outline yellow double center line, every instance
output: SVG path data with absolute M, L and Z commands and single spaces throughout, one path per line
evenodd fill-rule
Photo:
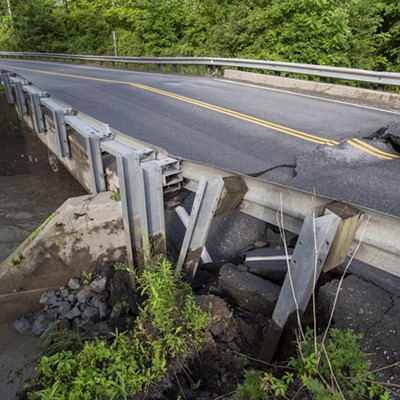
M 347 143 L 356 148 L 364 152 L 379 158 L 389 160 L 399 159 L 400 157 L 400 156 L 385 152 L 356 138 L 355 138 L 348 140 Z
M 11 67 L 14 69 L 23 70 L 43 74 L 93 81 L 118 84 L 127 85 L 155 93 L 204 108 L 258 125 L 308 141 L 319 144 L 333 146 L 334 146 L 340 143 L 336 141 L 327 139 L 277 124 L 229 109 L 218 106 L 166 91 L 145 85 L 132 82 L 106 79 L 85 76 L 52 72 L 25 68 L 17 67 Z

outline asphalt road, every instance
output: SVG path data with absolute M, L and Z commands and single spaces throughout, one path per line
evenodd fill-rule
M 241 85 L 215 78 L 194 77 L 126 71 L 56 63 L 0 59 L 0 68 L 14 71 L 80 110 L 133 137 L 161 147 L 173 155 L 207 163 L 300 189 L 320 194 L 394 215 L 400 216 L 399 156 L 390 145 L 381 140 L 368 138 L 378 130 L 392 122 L 400 122 L 400 113 L 392 112 L 248 85 Z

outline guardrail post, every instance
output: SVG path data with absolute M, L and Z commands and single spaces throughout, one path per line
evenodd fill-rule
M 183 268 L 187 280 L 192 281 L 196 273 L 201 256 L 211 225 L 212 220 L 216 211 L 224 185 L 224 181 L 221 176 L 211 181 L 207 181 L 202 177 L 199 183 L 191 213 L 188 225 L 182 245 L 180 254 L 175 272 L 175 276 L 179 276 Z
M 160 254 L 165 255 L 166 251 L 165 220 L 164 212 L 163 183 L 162 160 L 154 160 L 141 163 L 141 167 L 143 171 L 143 175 L 145 196 L 146 211 L 148 231 L 148 240 L 150 243 L 145 244 L 151 246 L 152 255 L 156 255 Z
M 21 81 L 14 81 L 14 85 L 17 102 L 18 109 L 21 116 L 23 116 L 27 114 L 27 108 L 25 98 L 22 87 L 23 85 Z
M 3 71 L 2 70 L 1 75 L 2 81 L 5 88 L 5 91 L 8 103 L 10 104 L 14 104 L 14 98 L 11 87 L 10 80 L 10 74 Z
M 324 215 L 317 217 L 310 215 L 304 220 L 296 246 L 294 250 L 282 288 L 260 353 L 260 359 L 270 363 L 279 343 L 285 345 L 292 338 L 293 328 L 299 324 L 322 270 L 329 265 L 329 269 L 336 266 L 343 261 L 348 252 L 356 231 L 364 215 L 360 211 L 339 203 L 335 203 L 326 209 Z
M 306 217 L 303 223 L 296 246 L 294 250 L 282 288 L 270 322 L 266 336 L 264 340 L 259 359 L 269 362 L 271 361 L 283 333 L 285 332 L 290 337 L 292 332 L 292 328 L 298 323 L 304 312 L 308 304 L 317 281 L 322 271 L 340 224 L 341 218 L 330 211 L 326 211 L 323 216 L 317 217 L 310 215 Z
M 64 118 L 65 114 L 68 114 L 68 111 L 64 110 L 52 110 L 53 119 L 55 127 L 56 139 L 57 139 L 58 155 L 62 158 L 70 156 L 70 151 L 67 134 L 66 129 L 65 120 Z M 102 189 L 98 191 L 103 191 Z M 97 182 L 96 185 L 97 188 Z M 88 153 L 89 155 L 89 150 Z
M 136 267 L 140 273 L 143 271 L 144 263 L 144 252 L 143 248 L 146 239 L 142 239 L 147 232 L 146 220 L 142 217 L 145 211 L 145 195 L 142 171 L 139 166 L 139 158 L 132 152 L 125 154 L 121 153 L 116 156 L 122 208 L 124 228 L 126 236 L 128 259 L 129 264 Z
M 106 190 L 106 186 L 105 182 L 101 152 L 100 145 L 101 137 L 95 134 L 90 134 L 85 136 L 86 151 L 87 151 L 89 163 L 91 179 L 91 193 L 97 193 L 102 192 Z M 64 127 L 65 130 L 65 124 Z
M 40 99 L 44 97 L 48 97 L 48 93 L 28 93 L 30 97 L 31 101 L 33 116 L 34 128 L 36 132 L 38 135 L 45 132 L 45 127 L 42 110 L 41 111 L 41 106 Z

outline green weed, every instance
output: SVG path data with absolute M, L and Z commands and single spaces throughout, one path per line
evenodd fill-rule
M 39 338 L 37 347 L 44 355 L 49 356 L 64 350 L 71 350 L 78 351 L 83 347 L 84 343 L 88 338 L 82 332 L 77 329 L 71 329 L 64 320 L 46 330 Z
M 44 229 L 49 223 L 58 213 L 56 212 L 52 214 L 43 222 L 43 224 L 38 227 L 24 242 L 23 244 L 25 247 L 33 241 Z
M 361 399 L 366 398 L 384 400 L 388 400 L 390 396 L 383 386 L 377 382 L 375 377 L 370 371 L 371 364 L 366 361 L 366 356 L 357 342 L 360 337 L 351 330 L 342 330 L 335 328 L 330 329 L 325 345 L 319 343 L 315 346 L 313 329 L 307 328 L 303 341 L 297 341 L 297 355 L 291 358 L 288 365 L 292 372 L 285 372 L 283 376 L 279 378 L 268 372 L 264 373 L 257 371 L 245 371 L 245 379 L 243 384 L 238 385 L 237 392 L 240 399 L 257 400 L 261 399 L 285 397 L 292 385 L 302 386 L 307 389 L 313 399 L 321 400 Z
M 87 272 L 83 271 L 82 274 L 82 284 L 86 286 L 90 284 L 93 278 L 93 273 L 91 272 Z
M 10 267 L 12 267 L 20 263 L 22 259 L 23 258 L 21 253 L 19 251 L 8 263 L 7 265 Z
M 121 196 L 120 191 L 116 190 L 112 190 L 114 191 L 111 191 L 111 199 L 116 201 L 120 201 L 121 200 Z

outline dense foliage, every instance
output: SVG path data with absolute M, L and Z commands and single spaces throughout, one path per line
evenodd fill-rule
M 208 56 L 239 57 L 323 64 L 381 70 L 399 71 L 400 65 L 400 2 L 395 0 L 163 0 L 0 0 L 0 50 L 62 52 L 80 54 L 113 54 L 112 29 L 118 33 L 118 52 L 122 55 L 147 56 Z M 10 4 L 10 13 L 6 3 Z

